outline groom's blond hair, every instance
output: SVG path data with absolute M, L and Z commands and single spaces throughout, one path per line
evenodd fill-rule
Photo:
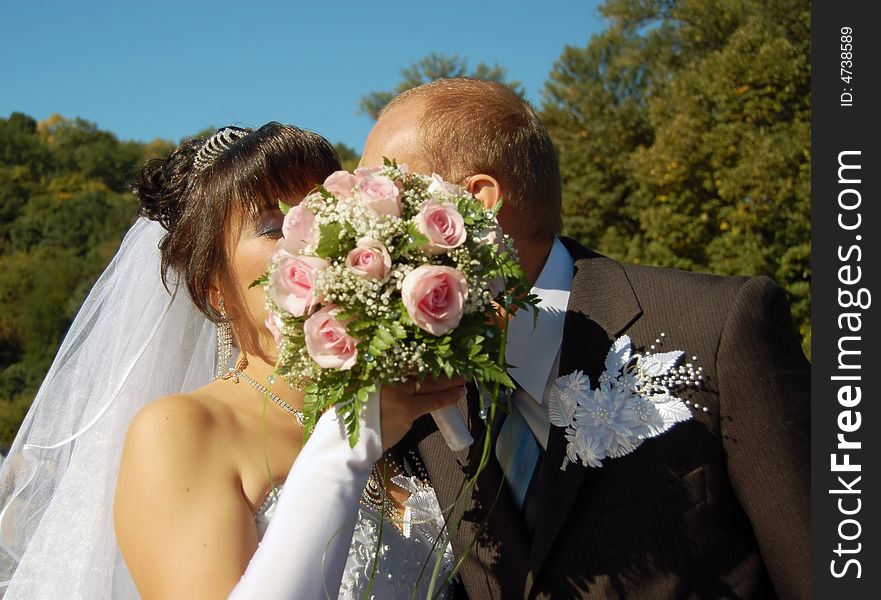
M 550 239 L 561 231 L 561 180 L 557 155 L 549 135 L 532 106 L 506 85 L 494 82 L 464 78 L 437 80 L 402 93 L 389 103 L 383 114 L 406 101 L 416 98 L 424 103 L 419 125 L 422 156 L 428 167 L 450 181 L 462 184 L 468 176 L 480 173 L 492 176 L 500 182 L 504 196 L 503 201 L 516 208 L 528 225 L 522 233 L 538 240 Z

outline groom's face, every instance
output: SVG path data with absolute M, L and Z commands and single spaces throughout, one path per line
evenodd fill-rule
M 383 158 L 395 159 L 398 164 L 406 164 L 410 171 L 426 173 L 431 171 L 422 156 L 419 132 L 419 119 L 422 113 L 423 103 L 417 99 L 413 99 L 396 106 L 381 116 L 368 136 L 360 162 L 360 167 L 378 167 L 383 165 Z

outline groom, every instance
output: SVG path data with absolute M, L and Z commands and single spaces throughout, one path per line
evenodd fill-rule
M 471 600 L 498 598 L 804 598 L 809 596 L 809 366 L 795 337 L 784 292 L 767 278 L 723 277 L 617 263 L 557 234 L 561 228 L 561 182 L 556 154 L 548 134 L 529 105 L 502 84 L 456 78 L 433 82 L 400 95 L 384 110 L 366 142 L 362 166 L 379 166 L 384 155 L 423 173 L 435 172 L 466 187 L 489 208 L 504 198 L 499 218 L 504 231 L 513 237 L 523 267 L 541 301 L 538 325 L 519 314 L 512 319 L 508 358 L 517 387 L 511 396 L 513 411 L 486 424 L 481 418 L 479 398 L 473 393 L 460 405 L 478 441 L 489 426 L 494 444 L 490 459 L 471 493 L 458 493 L 478 458 L 479 442 L 468 451 L 451 453 L 428 418 L 417 421 L 405 442 L 417 446 L 442 506 L 454 509 L 448 519 L 455 554 L 466 557 L 459 573 Z M 566 453 L 565 429 L 550 424 L 547 394 L 558 378 L 581 370 L 595 388 L 613 339 L 628 334 L 637 352 L 683 350 L 696 367 L 703 367 L 704 385 L 678 394 L 689 401 L 692 418 L 641 444 L 631 454 L 603 460 L 601 468 L 572 463 L 561 469 Z

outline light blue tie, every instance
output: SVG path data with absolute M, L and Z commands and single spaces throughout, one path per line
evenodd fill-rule
M 505 419 L 501 427 L 495 446 L 495 454 L 504 472 L 507 483 L 518 506 L 523 509 L 528 488 L 533 476 L 541 451 L 540 446 L 517 406 L 512 403 L 511 412 Z

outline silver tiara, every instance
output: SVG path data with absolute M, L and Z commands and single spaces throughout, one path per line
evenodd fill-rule
M 251 131 L 241 128 L 232 126 L 228 126 L 220 129 L 206 141 L 197 153 L 194 159 L 194 167 L 196 171 L 201 172 L 208 168 L 216 161 L 218 157 L 237 141 L 248 135 Z

